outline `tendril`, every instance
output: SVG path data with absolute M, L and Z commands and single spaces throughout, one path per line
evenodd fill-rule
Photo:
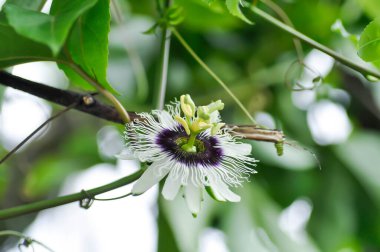
M 13 236 L 18 237 L 23 240 L 17 246 L 19 251 L 22 252 L 21 247 L 25 247 L 28 248 L 29 246 L 32 247 L 32 251 L 35 251 L 34 248 L 33 244 L 37 244 L 42 247 L 51 252 L 55 252 L 54 251 L 43 243 L 39 241 L 25 235 L 19 232 L 11 230 L 3 230 L 5 231 L 0 231 L 0 236 Z
M 78 101 L 65 108 L 65 109 L 52 116 L 44 122 L 38 127 L 30 134 L 15 147 L 9 152 L 0 160 L 0 164 L 1 164 L 7 160 L 10 157 L 27 142 L 43 128 L 50 122 L 67 112 L 71 109 L 78 105 L 80 101 Z M 86 102 L 85 100 L 82 102 Z
M 323 81 L 323 76 L 316 70 L 309 66 L 304 62 L 299 60 L 295 60 L 289 67 L 286 72 L 285 77 L 285 84 L 288 89 L 292 91 L 298 91 L 313 90 L 320 86 L 320 85 Z M 312 80 L 312 86 L 306 86 L 297 80 L 302 74 L 304 69 L 305 70 L 309 71 L 313 76 L 315 76 Z M 300 73 L 293 73 L 293 72 L 298 70 L 302 70 L 302 72 Z M 294 78 L 291 77 L 295 74 L 299 75 Z

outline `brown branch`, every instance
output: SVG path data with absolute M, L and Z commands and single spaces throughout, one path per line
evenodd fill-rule
M 85 102 L 89 94 L 82 94 L 68 90 L 63 90 L 48 86 L 35 82 L 18 77 L 4 71 L 0 71 L 0 84 L 17 89 L 57 104 L 67 107 L 73 104 L 77 104 L 72 108 L 112 122 L 123 124 L 123 121 L 114 107 L 103 104 L 94 98 L 90 105 Z M 243 125 L 226 125 L 226 127 L 232 129 L 235 134 L 251 140 L 270 142 L 276 143 L 284 141 L 285 137 L 282 131 L 265 129 L 259 128 L 255 126 Z M 134 112 L 128 112 L 132 120 L 140 118 L 135 112 Z
M 67 90 L 63 90 L 45 85 L 35 82 L 18 77 L 4 71 L 0 71 L 0 82 L 2 85 L 14 88 L 44 99 L 49 101 L 66 107 L 72 104 L 77 103 L 74 109 L 81 111 L 106 120 L 122 124 L 123 122 L 117 111 L 113 107 L 103 104 L 95 99 L 93 103 L 90 105 L 85 104 L 84 99 L 89 94 L 82 94 L 75 92 Z M 131 117 L 132 119 L 136 118 L 136 114 L 131 112 Z

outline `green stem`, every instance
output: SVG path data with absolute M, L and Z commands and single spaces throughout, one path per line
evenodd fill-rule
M 165 97 L 167 85 L 168 66 L 169 62 L 170 47 L 171 37 L 171 31 L 166 27 L 168 26 L 164 26 L 162 29 L 161 45 L 160 52 L 160 74 L 158 90 L 158 98 L 156 102 L 156 106 L 155 107 L 160 110 L 164 108 Z M 165 3 L 164 9 L 163 11 L 169 7 L 171 2 L 172 1 L 168 0 Z
M 137 172 L 108 184 L 88 190 L 84 192 L 81 192 L 59 197 L 53 199 L 40 201 L 11 208 L 0 210 L 0 220 L 8 219 L 27 214 L 50 208 L 74 202 L 86 199 L 88 199 L 89 195 L 93 197 L 93 196 L 107 192 L 126 185 L 132 183 L 140 177 L 144 170 L 137 171 Z
M 124 195 L 111 198 L 94 198 L 94 200 L 99 201 L 110 201 L 120 199 L 125 198 L 132 195 L 131 191 L 130 193 L 124 194 Z
M 85 80 L 95 87 L 100 93 L 112 103 L 122 118 L 125 123 L 126 123 L 130 122 L 130 118 L 128 113 L 123 106 L 116 97 L 112 95 L 113 94 L 103 88 L 101 84 L 100 84 L 85 72 L 81 67 L 74 63 L 65 63 L 73 70 Z
M 291 27 L 285 24 L 263 11 L 254 6 L 250 8 L 254 13 L 286 32 L 301 40 L 306 43 L 315 48 L 327 54 L 339 62 L 361 73 L 366 77 L 371 76 L 375 77 L 380 79 L 380 72 L 372 70 L 360 65 L 353 61 L 337 53 L 331 49 L 319 43 L 303 34 Z
M 179 33 L 173 26 L 172 29 L 171 27 L 172 32 L 178 40 L 182 45 L 188 52 L 201 66 L 203 68 L 211 75 L 211 77 L 219 83 L 232 98 L 238 105 L 245 114 L 251 121 L 254 125 L 257 125 L 257 123 L 248 111 L 243 105 L 240 101 L 232 92 L 228 87 L 215 73 L 215 72 L 210 69 L 207 65 L 194 51 L 187 43 Z

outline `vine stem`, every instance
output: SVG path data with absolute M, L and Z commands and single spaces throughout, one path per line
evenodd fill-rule
M 81 67 L 74 63 L 71 62 L 65 63 L 78 74 L 85 80 L 95 87 L 100 93 L 112 103 L 120 115 L 125 124 L 126 123 L 130 122 L 130 118 L 128 113 L 118 99 L 111 93 L 105 89 L 94 79 L 85 72 Z
M 380 72 L 372 70 L 360 65 L 353 61 L 343 56 L 331 49 L 319 43 L 293 28 L 287 25 L 275 18 L 258 8 L 252 5 L 251 9 L 254 13 L 284 31 L 290 34 L 306 43 L 315 48 L 325 53 L 333 58 L 339 62 L 361 73 L 367 77 L 370 76 L 380 79 Z
M 93 196 L 107 192 L 129 184 L 133 182 L 139 178 L 142 175 L 143 171 L 142 169 L 128 176 L 122 178 L 111 183 L 88 190 L 55 198 L 54 199 L 44 200 L 11 208 L 0 210 L 0 220 L 8 219 L 27 214 L 50 208 L 74 202 L 83 200 L 88 199 L 89 195 L 93 197 Z
M 158 89 L 158 96 L 155 107 L 161 111 L 164 107 L 165 97 L 167 85 L 168 68 L 170 51 L 171 35 L 171 30 L 167 28 L 166 24 L 162 29 L 161 45 L 160 52 L 160 73 Z M 166 0 L 164 5 L 163 7 L 163 11 L 169 7 L 171 2 L 170 0 Z
M 188 52 L 201 66 L 206 71 L 210 74 L 212 78 L 218 82 L 233 99 L 238 105 L 241 109 L 254 125 L 258 125 L 257 123 L 248 111 L 240 101 L 233 93 L 225 83 L 218 77 L 214 71 L 210 69 L 206 63 L 200 58 L 188 44 L 174 27 L 172 27 L 171 30 L 174 35 L 182 45 Z
M 53 252 L 53 250 L 41 242 L 40 242 L 25 235 L 19 232 L 11 230 L 3 230 L 5 231 L 0 231 L 0 236 L 15 236 L 21 238 L 30 240 L 33 243 L 35 243 L 43 247 L 47 250 L 51 252 Z

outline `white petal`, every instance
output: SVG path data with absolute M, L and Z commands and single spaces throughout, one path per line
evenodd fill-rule
M 133 160 L 137 159 L 133 154 L 128 148 L 124 148 L 120 153 L 115 155 L 116 158 L 127 160 Z
M 135 183 L 133 186 L 132 191 L 131 191 L 133 195 L 138 195 L 143 193 L 154 185 L 158 183 L 161 179 L 165 177 L 170 170 L 168 167 L 159 167 L 163 165 L 167 165 L 169 164 L 164 164 L 164 162 L 153 162 L 147 169 L 143 174 Z
M 231 202 L 239 202 L 241 198 L 240 197 L 240 196 L 231 191 L 226 184 L 220 181 L 218 182 L 216 182 L 215 185 L 216 190 L 227 200 Z
M 180 178 L 174 179 L 172 173 L 167 177 L 162 192 L 163 197 L 167 200 L 173 200 L 176 196 L 181 186 L 181 182 Z
M 194 217 L 196 217 L 200 210 L 202 197 L 202 192 L 203 188 L 201 187 L 196 186 L 191 182 L 189 182 L 185 190 L 185 199 L 188 207 Z
M 241 143 L 241 144 L 232 143 L 230 144 L 223 145 L 223 149 L 227 155 L 233 156 L 237 154 L 240 155 L 248 155 L 251 153 L 252 147 L 250 144 Z

